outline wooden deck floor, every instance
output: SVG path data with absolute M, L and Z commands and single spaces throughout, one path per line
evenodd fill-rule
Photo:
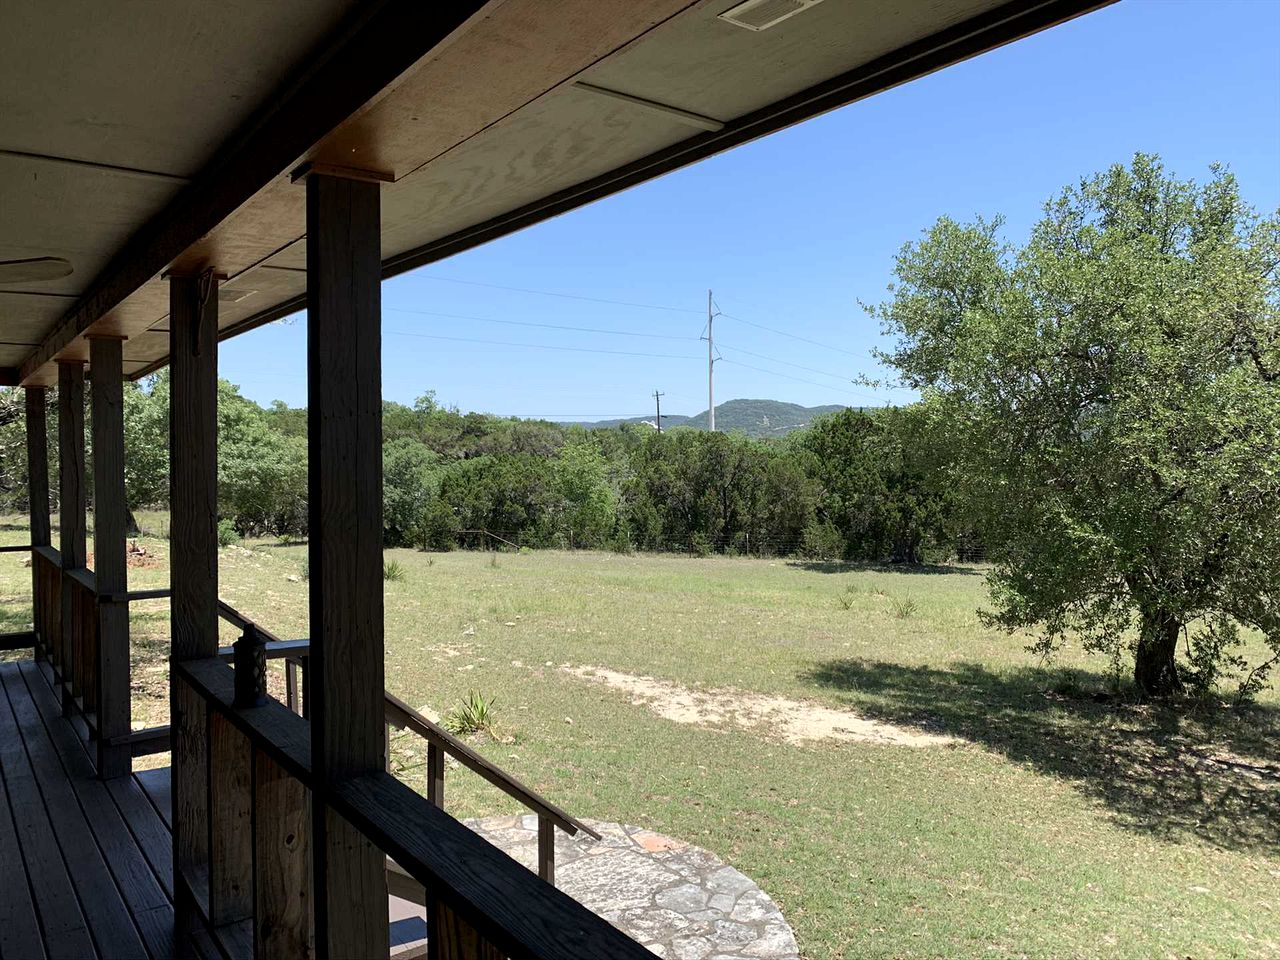
M 175 955 L 170 784 L 169 768 L 142 771 L 109 782 L 97 779 L 83 740 L 72 723 L 62 717 L 57 699 L 39 665 L 28 661 L 0 663 L 0 960 L 168 958 Z M 413 957 L 424 952 L 426 927 L 422 908 L 393 897 L 390 903 L 390 935 L 394 956 Z M 212 960 L 222 960 L 212 938 L 201 929 L 186 953 Z
M 28 661 L 0 665 L 0 958 L 158 958 L 174 956 L 172 841 L 167 815 L 142 786 L 141 774 L 104 782 L 97 779 L 83 742 L 69 721 L 62 719 L 58 703 L 39 666 Z

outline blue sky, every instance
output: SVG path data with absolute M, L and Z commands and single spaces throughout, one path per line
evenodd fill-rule
M 897 250 L 940 216 L 1006 215 L 1011 239 L 1023 238 L 1045 199 L 1081 176 L 1145 150 L 1159 153 L 1177 176 L 1202 178 L 1215 160 L 1230 165 L 1251 204 L 1265 212 L 1280 207 L 1280 0 L 1128 0 L 1101 11 L 384 284 L 384 396 L 407 403 L 431 388 L 445 405 L 500 414 L 583 420 L 651 413 L 653 389 L 664 391 L 663 412 L 694 414 L 706 408 L 706 344 L 701 342 L 709 287 L 718 303 L 716 401 L 760 396 L 806 404 L 878 404 L 910 395 L 855 386 L 849 379 L 879 372 L 867 352 L 879 342 L 878 326 L 858 305 L 883 299 Z M 305 316 L 223 343 L 220 372 L 256 401 L 305 405 Z M 600 328 L 630 335 L 559 330 L 530 324 Z

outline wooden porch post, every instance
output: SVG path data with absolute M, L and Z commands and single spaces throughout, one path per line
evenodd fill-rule
M 95 577 L 99 596 L 127 593 L 126 545 L 127 515 L 124 474 L 122 337 L 91 337 L 90 352 L 95 529 L 94 533 Z M 98 705 L 98 773 L 103 779 L 127 775 L 131 772 L 131 754 L 128 742 L 115 742 L 129 735 L 131 711 L 129 611 L 125 602 L 98 603 L 99 698 Z
M 210 272 L 200 276 L 170 276 L 170 370 L 171 654 L 173 662 L 216 656 L 218 642 L 216 514 L 217 381 L 217 311 L 216 278 Z M 208 710 L 204 701 L 170 672 L 171 776 L 177 930 L 180 936 L 193 925 L 192 898 L 201 898 L 207 911 L 209 852 Z
M 26 388 L 25 401 L 25 417 L 28 475 L 28 491 L 31 543 L 33 547 L 49 546 L 51 542 L 46 409 L 46 390 L 42 387 Z M 44 611 L 45 607 L 43 566 L 33 553 L 32 564 L 33 598 L 33 629 L 36 634 L 35 659 L 48 659 L 53 641 L 48 632 L 50 625 L 45 622 Z
M 310 589 L 312 765 L 319 787 L 383 769 L 384 725 L 380 303 L 380 200 L 378 182 L 312 171 L 306 177 L 308 312 L 309 548 Z M 314 912 L 318 957 L 388 956 L 388 907 L 385 858 L 381 852 L 325 804 L 316 803 L 313 815 Z
M 69 716 L 72 711 L 74 695 L 86 678 L 77 677 L 78 664 L 74 654 L 74 635 L 76 624 L 75 594 L 65 572 L 86 567 L 85 425 L 84 420 L 84 364 L 77 360 L 59 360 L 58 365 L 59 460 L 60 466 L 60 552 L 63 575 L 61 594 L 61 633 L 57 663 L 63 714 Z

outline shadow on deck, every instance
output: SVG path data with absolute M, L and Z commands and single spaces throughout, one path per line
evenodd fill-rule
M 0 958 L 166 958 L 176 956 L 169 768 L 154 769 L 107 781 L 98 780 L 82 739 L 72 722 L 63 718 L 56 698 L 39 664 L 28 661 L 0 664 L 0 892 Z M 392 897 L 390 915 L 392 956 L 413 957 L 425 944 L 426 926 L 424 908 Z M 206 932 L 195 932 L 190 952 L 199 957 L 220 960 L 221 955 Z

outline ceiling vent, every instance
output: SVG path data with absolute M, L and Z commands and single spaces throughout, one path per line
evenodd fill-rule
M 740 27 L 756 32 L 765 30 L 807 9 L 817 5 L 823 0 L 746 0 L 719 14 L 719 18 Z

